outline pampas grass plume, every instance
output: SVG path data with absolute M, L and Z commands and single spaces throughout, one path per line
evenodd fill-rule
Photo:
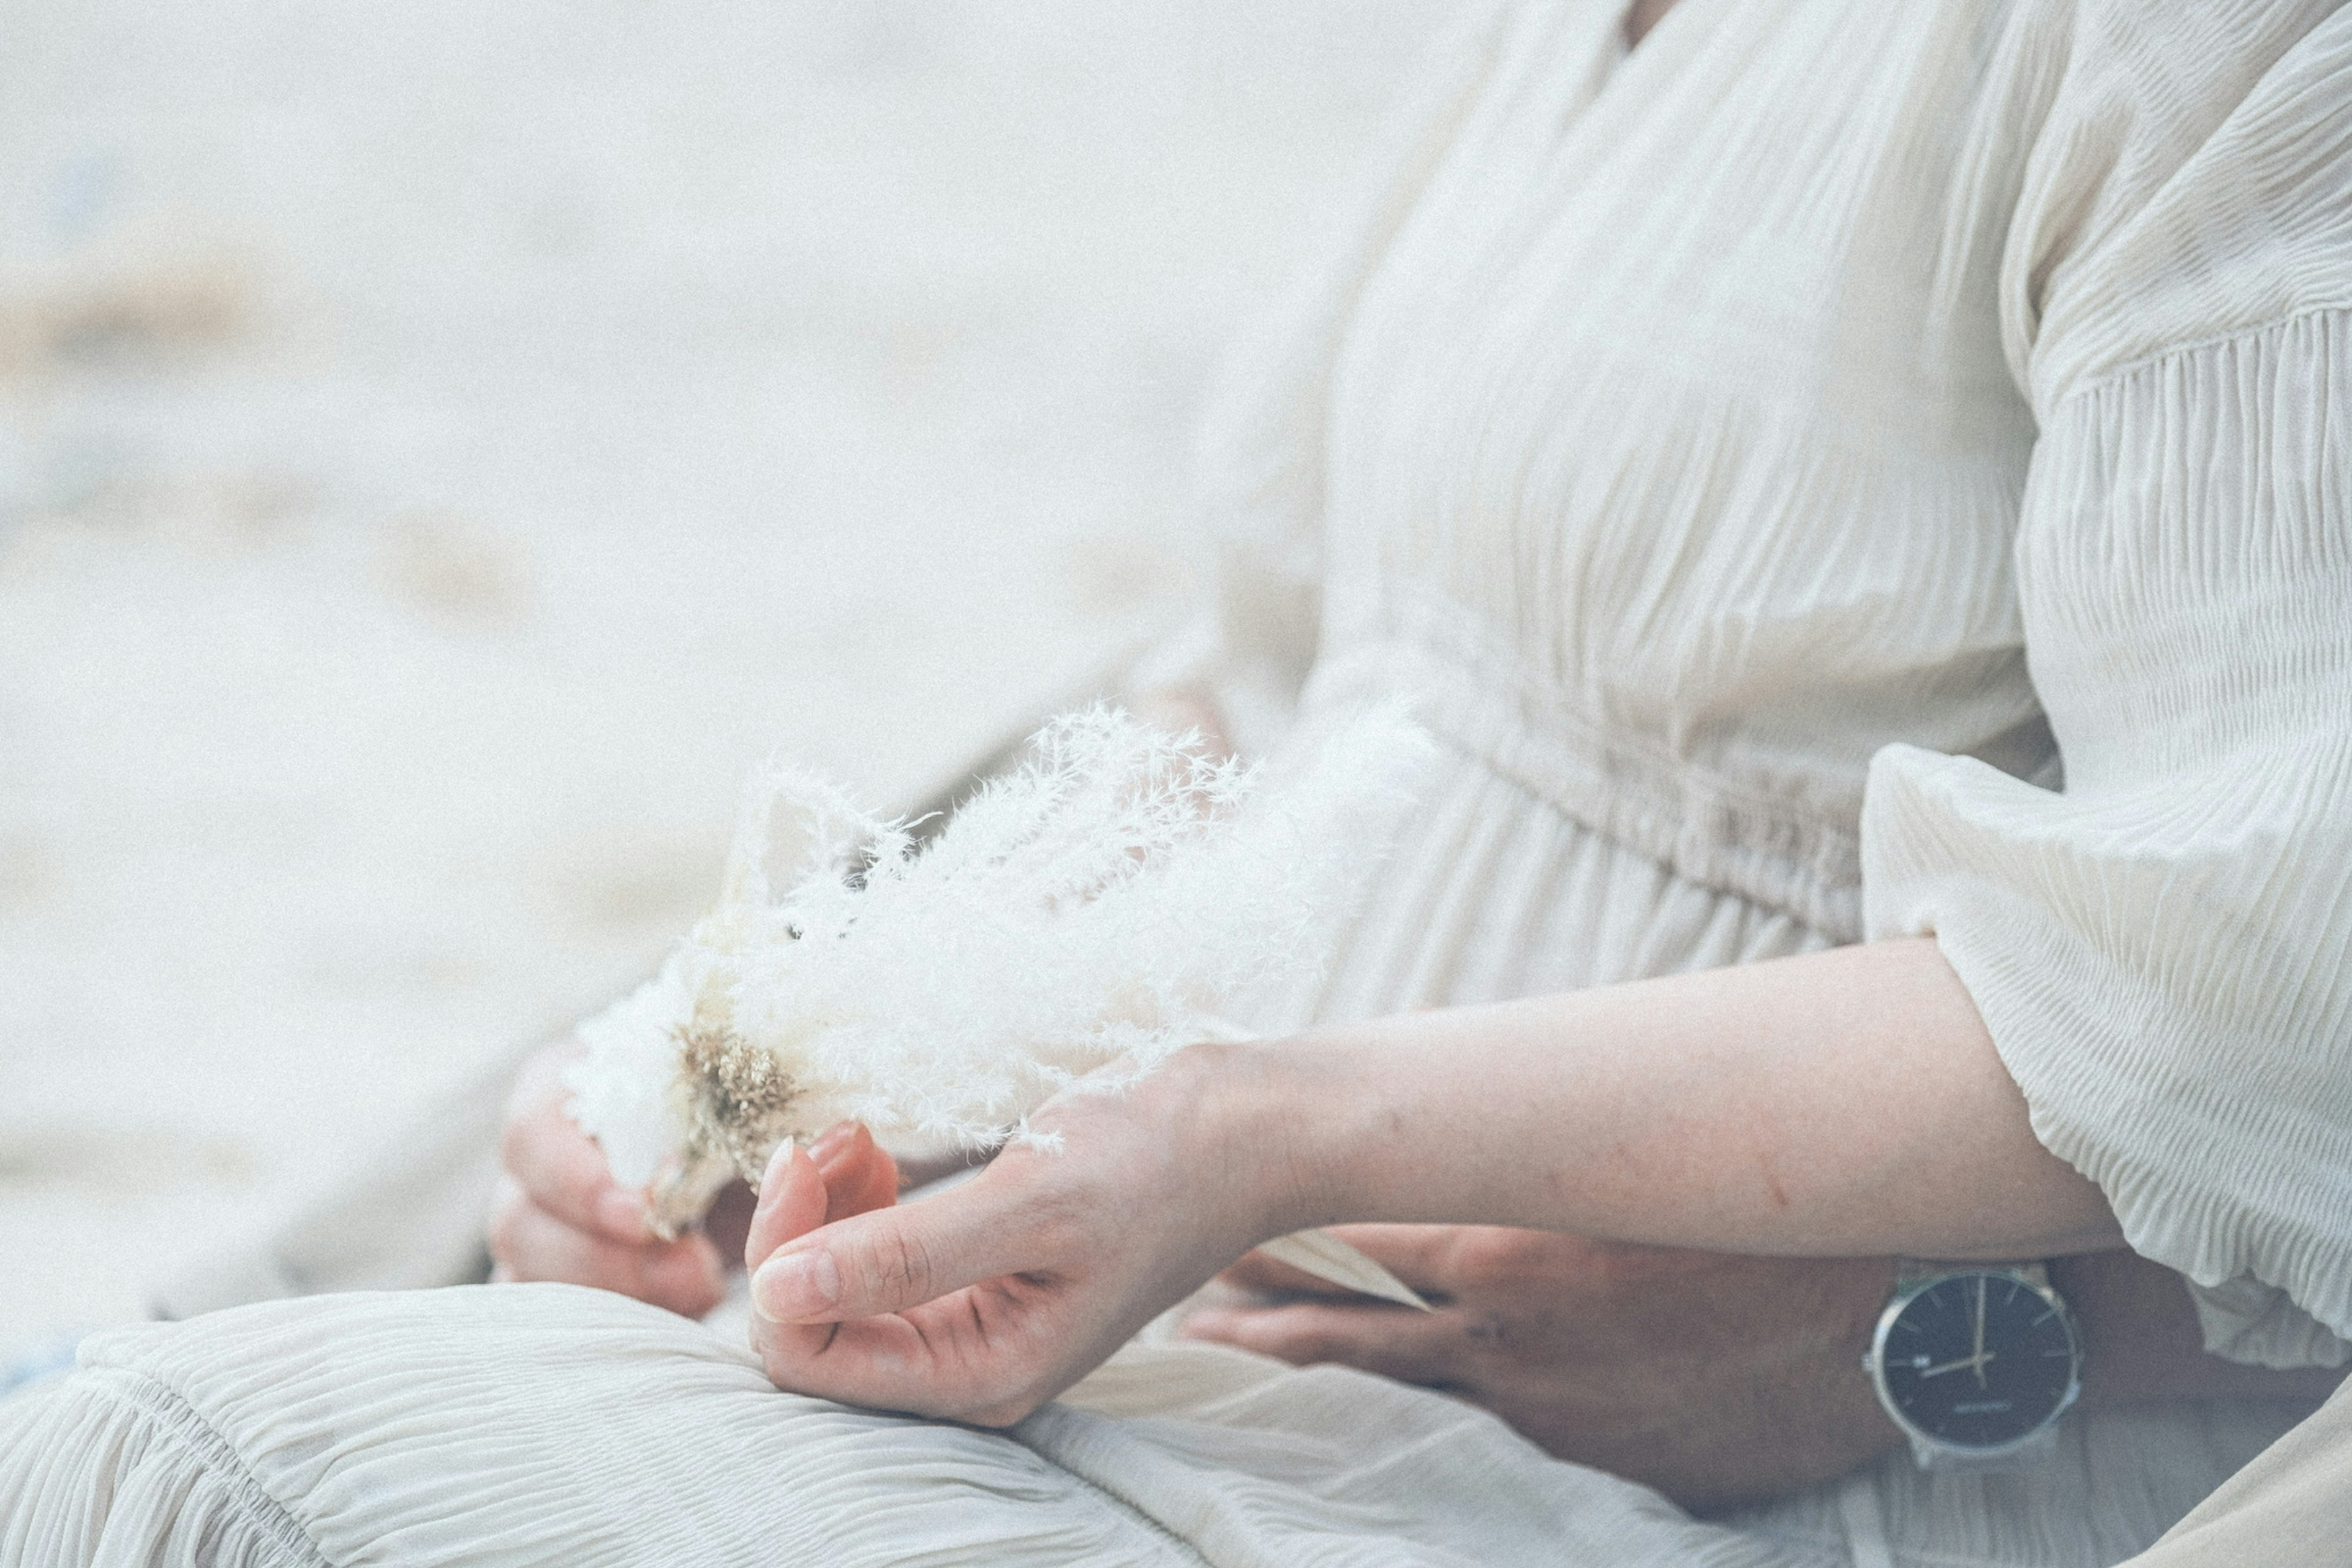
M 1372 707 L 1341 717 L 1274 771 L 1210 755 L 1196 736 L 1170 736 L 1106 706 L 1056 719 L 1036 736 L 1025 764 L 982 787 L 928 844 L 864 811 L 830 782 L 793 767 L 764 766 L 751 779 L 719 902 L 649 984 L 580 1029 L 589 1051 L 569 1072 L 574 1119 L 602 1143 L 617 1180 L 650 1189 L 665 1229 L 690 1223 L 730 1174 L 756 1181 L 774 1147 L 852 1119 L 903 1148 L 986 1150 L 1035 1138 L 1025 1119 L 1051 1095 L 1089 1073 L 1112 1090 L 1192 1042 L 1239 1035 L 1233 1024 L 1315 983 L 1433 746 L 1398 710 Z

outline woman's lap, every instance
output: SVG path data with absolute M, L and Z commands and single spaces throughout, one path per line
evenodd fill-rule
M 1863 1493 L 1903 1561 L 2080 1568 L 2137 1550 L 2276 1434 L 2276 1412 L 2158 1412 L 2080 1421 L 2063 1462 L 2031 1480 L 1920 1476 L 1897 1457 L 1853 1485 L 1742 1512 L 1740 1534 L 1690 1521 L 1643 1490 L 1547 1458 L 1491 1418 L 1438 1396 L 1333 1368 L 1297 1373 L 1206 1347 L 1135 1348 L 1009 1436 L 894 1418 L 777 1394 L 734 1337 L 609 1295 L 552 1286 L 320 1296 L 238 1309 L 93 1342 L 83 1373 L 0 1406 L 0 1568 L 107 1563 L 1450 1563 L 1844 1564 L 1849 1503 Z M 1628 854 L 1473 779 L 1441 800 L 1459 832 L 1431 831 L 1432 854 L 1393 866 L 1387 924 L 1369 919 L 1339 968 L 1342 1011 L 1374 1011 L 1580 984 L 1816 946 L 1809 932 L 1636 865 Z M 254 1248 L 259 1289 L 314 1289 L 450 1278 L 445 1256 L 470 1255 L 489 1159 L 488 1126 L 449 1139 L 436 1162 L 370 1176 Z M 1441 880 L 1484 879 L 1490 864 L 1521 865 L 1523 900 L 1460 899 L 1459 919 L 1434 918 Z M 413 1240 L 396 1258 L 352 1242 L 401 1227 Z
M 0 1564 L 199 1563 L 231 1568 L 370 1564 L 1065 1564 L 1691 1563 L 1784 1568 L 1810 1560 L 1687 1520 L 1651 1493 L 1544 1458 L 1490 1417 L 1441 1397 L 1336 1368 L 1297 1373 L 1211 1346 L 1139 1347 L 1008 1435 L 896 1417 L 778 1393 L 747 1353 L 690 1321 L 604 1293 L 546 1285 L 306 1298 L 102 1336 L 86 1348 L 82 1371 L 0 1408 Z

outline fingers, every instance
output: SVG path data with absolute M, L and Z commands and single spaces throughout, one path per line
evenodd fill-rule
M 944 1227 L 931 1210 L 955 1207 L 956 1191 L 906 1207 L 887 1206 L 825 1223 L 836 1199 L 812 1153 L 786 1145 L 771 1163 L 746 1252 L 752 1266 L 753 1342 L 772 1379 L 782 1387 L 870 1406 L 985 1421 L 992 1414 L 1017 1420 L 1034 1402 L 1006 1403 L 1000 1383 L 1025 1385 L 1024 1370 L 1043 1357 L 1013 1353 L 1020 1329 L 991 1326 L 1018 1321 L 1017 1303 L 993 1286 L 961 1291 L 946 1233 L 961 1228 L 951 1213 Z M 824 1149 L 837 1169 L 860 1163 L 845 1141 Z M 1029 1287 L 1006 1281 L 1015 1299 Z
M 509 1175 L 492 1218 L 488 1237 L 500 1279 L 563 1281 L 610 1289 L 693 1317 L 709 1312 L 723 1297 L 724 1275 L 718 1248 L 699 1236 L 662 1243 L 652 1235 L 642 1199 L 614 1182 L 602 1150 L 570 1121 L 561 1070 L 577 1049 L 559 1047 L 534 1055 L 520 1075 L 503 1131 L 500 1155 Z
M 1425 1313 L 1391 1303 L 1340 1305 L 1317 1301 L 1270 1307 L 1207 1308 L 1189 1315 L 1179 1331 L 1180 1337 L 1222 1342 L 1299 1365 L 1342 1364 L 1422 1385 L 1444 1386 L 1460 1384 L 1469 1369 L 1471 1349 L 1458 1313 Z
M 716 1247 L 698 1235 L 669 1243 L 626 1243 L 572 1226 L 510 1185 L 496 1214 L 490 1231 L 491 1248 L 501 1278 L 518 1281 L 555 1280 L 614 1290 L 691 1317 L 699 1317 L 716 1306 L 724 1294 L 724 1271 Z
M 752 1338 L 769 1377 L 781 1387 L 850 1404 L 1002 1427 L 1018 1422 L 1072 1380 L 1075 1373 L 1063 1368 L 1075 1352 L 1080 1370 L 1113 1345 L 1090 1354 L 1084 1343 L 1073 1350 L 1074 1328 L 1054 1287 L 1012 1276 L 950 1293 L 908 1310 L 836 1323 L 801 1325 L 754 1320 Z
M 1016 1204 L 1003 1194 L 1015 1189 L 992 1183 L 995 1169 L 963 1185 L 913 1205 L 873 1210 L 823 1226 L 821 1233 L 783 1246 L 758 1266 L 752 1282 L 753 1303 L 762 1316 L 780 1323 L 833 1323 L 900 1311 L 971 1285 L 1054 1264 L 1066 1251 L 1066 1230 L 1034 1200 Z M 795 1153 L 785 1167 L 770 1174 L 779 1180 L 778 1211 L 791 1202 L 796 1220 L 814 1209 L 815 1198 L 806 1184 L 822 1181 L 807 1155 Z M 761 1235 L 785 1231 L 780 1220 Z
M 810 1152 L 780 1152 L 765 1182 L 753 1246 L 772 1247 L 752 1274 L 753 1342 L 772 1380 L 783 1388 L 856 1404 L 998 1426 L 1017 1422 L 1132 1332 L 1136 1324 L 1114 1321 L 1115 1289 L 1089 1299 L 1072 1283 L 1085 1267 L 1100 1268 L 1106 1252 L 1099 1219 L 1033 1161 L 996 1164 L 970 1182 L 908 1205 L 895 1205 L 896 1169 L 866 1139 L 845 1134 Z
M 744 1248 L 745 1267 L 755 1270 L 782 1246 L 819 1226 L 896 1204 L 898 1182 L 897 1164 L 863 1125 L 845 1122 L 824 1132 L 802 1153 L 787 1143 L 777 1150 L 763 1178 Z
M 875 1142 L 869 1131 L 862 1124 L 845 1123 L 822 1135 L 811 1148 L 811 1155 L 824 1177 L 829 1198 L 824 1222 L 831 1223 L 897 1203 L 900 1176 L 894 1159 Z
M 564 1110 L 566 1096 L 560 1071 L 569 1054 L 550 1052 L 533 1058 L 521 1074 L 502 1134 L 501 1159 L 506 1169 L 538 1207 L 567 1225 L 625 1243 L 653 1240 L 642 1197 L 619 1186 L 613 1179 L 603 1151 L 578 1128 Z

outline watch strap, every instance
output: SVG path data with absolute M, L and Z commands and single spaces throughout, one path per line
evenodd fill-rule
M 1917 1468 L 1937 1473 L 2010 1473 L 2042 1462 L 2054 1455 L 2058 1440 L 2059 1422 L 2053 1418 L 2021 1443 L 1990 1455 L 1976 1455 L 1966 1450 L 1928 1442 L 1915 1433 L 1906 1433 Z
M 2046 1264 L 2041 1260 L 1978 1262 L 1936 1260 L 1905 1258 L 1896 1258 L 1895 1284 L 1897 1289 L 1952 1273 L 1987 1272 L 2015 1274 L 2039 1288 L 2047 1288 L 2050 1284 Z

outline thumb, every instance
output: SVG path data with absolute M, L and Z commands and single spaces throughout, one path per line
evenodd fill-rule
M 786 1245 L 759 1267 L 751 1280 L 752 1303 L 762 1317 L 780 1323 L 827 1323 L 898 1312 L 972 1284 L 1009 1275 L 1051 1268 L 1060 1261 L 1037 1223 L 1024 1220 L 1024 1205 L 988 1178 L 990 1172 L 949 1191 L 907 1205 L 875 1210 L 828 1225 Z

